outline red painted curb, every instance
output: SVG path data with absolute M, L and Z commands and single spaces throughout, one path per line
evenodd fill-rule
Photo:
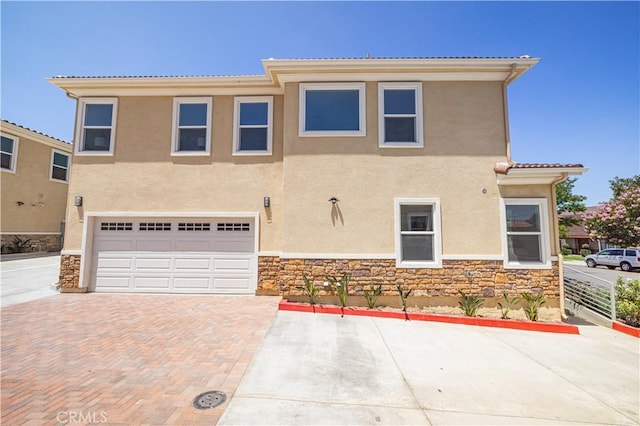
M 285 298 L 279 304 L 279 310 L 284 311 L 306 312 L 347 315 L 356 316 L 364 316 L 384 318 L 391 318 L 459 324 L 490 327 L 555 333 L 572 334 L 580 334 L 577 326 L 561 323 L 528 322 L 506 319 L 497 319 L 476 317 L 454 316 L 424 313 L 411 313 L 384 311 L 371 310 L 355 307 L 348 307 L 342 308 L 337 306 L 317 305 L 311 305 L 304 303 L 298 303 L 290 302 Z
M 612 329 L 626 334 L 637 338 L 640 338 L 640 328 L 638 328 L 632 327 L 622 323 L 615 321 L 613 322 L 612 323 Z

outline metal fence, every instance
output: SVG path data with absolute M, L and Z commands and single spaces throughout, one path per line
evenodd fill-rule
M 576 307 L 584 307 L 613 321 L 616 319 L 615 285 L 616 284 L 566 266 L 564 268 L 564 277 L 565 295 L 566 299 Z

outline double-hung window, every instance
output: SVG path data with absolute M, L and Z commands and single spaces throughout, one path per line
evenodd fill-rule
M 236 97 L 234 103 L 234 132 L 233 137 L 234 155 L 269 155 L 272 151 L 272 97 Z
M 441 267 L 441 233 L 439 199 L 395 199 L 395 241 L 396 261 L 397 267 Z
M 3 134 L 1 136 L 1 143 L 0 154 L 1 158 L 0 167 L 1 171 L 16 172 L 16 166 L 18 149 L 18 145 L 19 139 L 16 137 Z
M 70 156 L 67 154 L 59 151 L 53 150 L 52 153 L 51 162 L 50 179 L 56 181 L 64 182 L 68 182 L 69 164 Z
M 366 136 L 365 105 L 365 83 L 300 83 L 299 113 L 299 136 Z
M 421 83 L 379 83 L 378 89 L 379 103 L 379 147 L 423 147 L 423 138 L 422 87 Z
M 530 268 L 534 267 L 550 267 L 550 243 L 549 245 L 547 203 L 546 199 L 532 199 L 513 198 L 509 199 L 502 199 L 504 224 L 504 245 L 506 249 L 505 267 L 517 268 L 522 267 Z
M 172 155 L 208 155 L 210 151 L 211 127 L 211 112 L 212 100 L 209 96 L 205 98 L 174 98 L 173 109 Z
M 87 154 L 108 155 L 113 154 L 115 137 L 115 130 L 117 110 L 117 98 L 84 98 L 79 101 L 78 118 L 78 133 L 76 136 L 76 152 L 83 154 Z

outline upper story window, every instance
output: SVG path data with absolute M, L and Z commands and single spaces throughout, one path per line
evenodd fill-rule
M 429 267 L 441 267 L 441 233 L 439 199 L 395 199 L 395 237 L 396 263 L 398 267 L 418 268 Z
M 544 268 L 550 267 L 550 253 L 548 216 L 546 199 L 502 199 L 504 215 L 504 244 L 507 250 L 505 262 L 505 267 L 518 268 L 524 267 L 529 268 L 535 267 Z
M 299 117 L 299 136 L 366 136 L 365 105 L 365 83 L 300 83 Z
M 1 137 L 1 146 L 0 150 L 1 156 L 0 168 L 2 171 L 15 172 L 16 170 L 18 147 L 19 138 L 2 134 Z
M 172 155 L 208 155 L 210 151 L 211 125 L 211 114 L 212 100 L 209 96 L 205 98 L 174 98 L 173 109 Z
M 70 157 L 68 154 L 58 151 L 53 150 L 52 153 L 51 162 L 50 179 L 55 181 L 68 182 L 69 164 Z
M 115 137 L 115 130 L 117 111 L 117 98 L 84 98 L 80 100 L 78 112 L 78 133 L 76 136 L 76 152 L 80 154 L 108 155 L 113 154 Z
M 423 138 L 422 87 L 421 83 L 379 83 L 379 147 L 423 147 Z
M 267 155 L 272 153 L 272 97 L 235 97 L 234 122 L 234 149 L 233 151 L 234 155 Z

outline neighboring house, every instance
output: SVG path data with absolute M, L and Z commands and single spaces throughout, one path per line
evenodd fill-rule
M 71 159 L 72 145 L 63 141 L 7 121 L 2 119 L 0 126 L 1 138 L 1 194 L 2 200 L 0 228 L 2 253 L 11 253 L 18 250 L 18 245 L 24 244 L 21 251 L 60 251 L 62 244 L 62 233 L 67 201 L 67 194 Z
M 130 77 L 55 77 L 48 80 L 78 100 L 74 159 L 61 278 L 63 291 L 279 294 L 299 294 L 304 272 L 321 286 L 327 274 L 351 273 L 355 292 L 372 282 L 384 283 L 386 294 L 396 294 L 397 283 L 414 290 L 414 296 L 430 296 L 432 301 L 456 303 L 460 290 L 488 297 L 501 296 L 503 292 L 545 291 L 551 306 L 559 306 L 560 290 L 554 184 L 587 170 L 580 165 L 513 163 L 510 157 L 506 87 L 540 60 L 527 57 L 509 58 L 401 58 L 264 60 L 265 76 Z
M 567 228 L 567 236 L 564 240 L 574 254 L 579 254 L 581 249 L 584 244 L 588 244 L 592 253 L 602 250 L 606 248 L 613 247 L 605 240 L 601 240 L 591 236 L 585 228 L 583 218 L 585 213 L 593 212 L 598 209 L 598 206 L 588 206 L 584 212 L 576 213 L 578 214 L 565 213 L 566 215 L 579 218 L 582 222 L 577 225 L 571 226 Z

